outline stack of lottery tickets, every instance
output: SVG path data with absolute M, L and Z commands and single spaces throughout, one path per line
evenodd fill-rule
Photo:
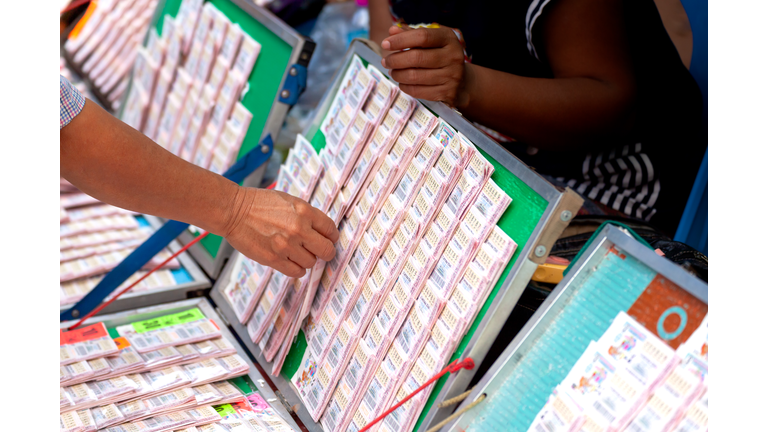
M 598 341 L 592 341 L 563 381 L 556 387 L 530 427 L 529 431 L 659 431 L 706 431 L 708 427 L 708 330 L 706 318 L 689 338 L 676 351 L 624 312 L 620 312 L 608 329 Z
M 139 49 L 133 67 L 133 78 L 121 119 L 143 133 L 174 154 L 190 162 L 219 174 L 223 173 L 235 162 L 248 132 L 253 115 L 241 102 L 261 49 L 261 44 L 210 2 L 199 0 L 184 0 L 175 18 L 168 15 L 163 16 L 162 34 L 158 34 L 154 28 L 150 29 L 147 45 Z
M 140 221 L 135 213 L 100 202 L 81 192 L 62 179 L 61 183 L 60 254 L 60 305 L 68 305 L 76 303 L 92 290 L 106 274 L 123 261 L 133 250 L 139 246 L 152 234 L 152 230 Z M 169 287 L 177 284 L 173 271 L 182 267 L 175 257 L 134 287 L 130 292 L 140 292 Z M 120 288 L 126 287 L 145 275 L 147 271 L 164 262 L 171 254 L 170 250 L 164 249 L 149 261 L 142 270 L 138 271 L 125 281 Z
M 79 432 L 102 430 L 111 432 L 212 431 L 228 430 L 226 424 L 238 410 L 245 409 L 253 414 L 252 426 L 242 430 L 271 431 L 288 431 L 292 429 L 258 396 L 249 396 L 228 380 L 248 374 L 249 366 L 229 340 L 223 337 L 216 323 L 204 317 L 199 310 L 193 309 L 182 313 L 188 319 L 180 322 L 177 314 L 114 328 L 120 336 L 114 339 L 102 322 L 60 333 L 60 431 Z M 260 401 L 261 409 L 257 411 L 249 399 L 255 397 Z M 169 319 L 177 319 L 167 325 L 157 323 L 168 323 Z M 232 405 L 240 408 L 232 411 Z
M 149 28 L 152 16 L 158 4 L 158 0 L 139 0 L 135 1 L 117 0 L 99 0 L 98 5 L 94 4 L 89 8 L 89 15 L 80 29 L 71 33 L 63 48 L 71 60 L 106 99 L 113 111 L 117 111 L 123 96 L 128 88 L 131 69 L 140 49 L 143 39 Z
M 255 344 L 260 345 L 276 376 L 301 329 L 308 343 L 303 364 L 312 364 L 311 379 L 298 378 L 299 392 L 313 419 L 321 423 L 326 431 L 358 430 L 425 382 L 445 366 L 516 250 L 517 243 L 496 225 L 513 200 L 491 178 L 495 168 L 469 140 L 414 99 L 403 93 L 374 67 L 366 67 L 354 56 L 318 133 L 325 137 L 325 146 L 319 150 L 300 134 L 278 175 L 276 189 L 307 200 L 337 223 L 340 235 L 333 261 L 319 262 L 301 279 L 292 279 L 239 255 L 224 293 Z M 426 402 L 427 390 L 392 414 L 378 427 L 391 430 L 410 430 Z

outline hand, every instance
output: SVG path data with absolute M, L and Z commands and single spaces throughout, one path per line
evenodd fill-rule
M 260 263 L 271 267 L 290 277 L 302 277 L 306 273 L 305 269 L 312 267 L 318 258 L 329 262 L 335 255 L 334 243 L 339 239 L 339 233 L 333 221 L 320 211 L 304 201 L 282 192 L 260 189 L 240 187 L 233 202 L 231 217 L 224 236 L 233 247 L 246 256 Z
M 382 58 L 382 66 L 391 70 L 390 75 L 399 84 L 402 91 L 416 98 L 443 102 L 452 107 L 465 108 L 469 101 L 469 95 L 464 91 L 467 68 L 464 61 L 464 50 L 455 33 L 448 27 L 432 28 L 406 29 L 394 26 L 389 29 L 390 36 L 383 40 L 381 45 L 384 50 L 397 51 Z

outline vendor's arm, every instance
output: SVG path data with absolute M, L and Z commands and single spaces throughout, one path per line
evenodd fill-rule
M 636 89 L 627 49 L 626 35 L 622 27 L 622 2 L 614 0 L 554 0 L 545 13 L 537 50 L 541 60 L 548 63 L 554 74 L 553 79 L 523 77 L 464 63 L 462 48 L 453 32 L 446 28 L 404 31 L 393 26 L 389 29 L 391 35 L 381 43 L 384 49 L 396 50 L 413 49 L 388 55 L 381 63 L 391 71 L 392 77 L 406 93 L 419 98 L 442 101 L 458 108 L 466 116 L 498 131 L 540 148 L 561 149 L 567 146 L 588 144 L 628 130 L 633 120 L 632 107 Z M 499 55 L 503 55 L 503 41 L 499 41 Z
M 280 192 L 241 187 L 223 177 L 189 163 L 167 151 L 139 132 L 115 118 L 92 101 L 86 100 L 81 112 L 60 130 L 60 163 L 61 175 L 84 192 L 104 202 L 135 211 L 189 223 L 226 238 L 236 249 L 252 259 L 274 268 L 291 277 L 301 277 L 315 262 L 317 257 L 327 261 L 336 254 L 332 243 L 338 239 L 338 232 L 333 222 L 323 213 L 301 200 Z
M 389 28 L 393 25 L 393 21 L 389 6 L 389 0 L 369 0 L 368 4 L 369 16 L 369 36 L 370 40 L 379 45 L 389 34 Z M 385 50 L 384 55 L 391 53 Z

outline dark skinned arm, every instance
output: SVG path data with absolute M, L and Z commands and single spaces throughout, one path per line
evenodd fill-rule
M 389 8 L 389 4 L 388 0 L 369 0 L 368 4 L 369 16 L 369 39 L 380 46 L 382 42 L 389 34 L 389 29 L 393 24 L 392 17 Z M 388 55 L 391 51 L 385 51 L 382 55 Z
M 451 30 L 446 28 L 404 31 L 396 27 L 390 27 L 390 36 L 383 41 L 382 48 L 396 51 L 412 48 L 405 52 L 396 52 L 386 57 L 382 64 L 391 71 L 391 75 L 403 91 L 418 98 L 441 101 L 457 108 L 467 117 L 538 148 L 555 150 L 587 145 L 628 131 L 633 121 L 633 104 L 636 89 L 622 23 L 623 19 L 621 2 L 613 0 L 556 0 L 549 6 L 534 30 L 540 29 L 537 47 L 539 56 L 552 69 L 554 78 L 529 78 L 464 63 L 460 44 Z
M 328 261 L 336 254 L 333 245 L 339 234 L 332 220 L 306 202 L 281 192 L 241 187 L 223 177 L 189 163 L 167 151 L 139 132 L 115 118 L 90 100 L 86 100 L 83 110 L 60 132 L 60 175 L 84 192 L 104 202 L 127 209 L 189 223 L 226 238 L 236 249 L 248 257 L 292 277 L 301 277 L 319 258 Z

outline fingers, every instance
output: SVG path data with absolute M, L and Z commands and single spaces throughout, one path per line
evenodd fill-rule
M 306 274 L 306 270 L 295 263 L 291 261 L 286 259 L 271 265 L 271 267 L 289 277 L 294 278 L 301 278 Z
M 382 66 L 390 70 L 413 68 L 442 68 L 456 63 L 463 62 L 463 55 L 459 56 L 453 50 L 443 49 L 415 49 L 413 50 L 395 52 L 382 59 Z
M 310 233 L 303 243 L 303 247 L 313 254 L 317 257 L 325 261 L 329 261 L 334 258 L 336 251 L 334 247 L 334 243 L 324 236 L 317 233 Z
M 307 250 L 304 246 L 298 245 L 293 247 L 289 253 L 288 259 L 299 266 L 304 269 L 310 268 L 315 265 L 317 259 L 316 255 Z
M 434 28 L 432 29 L 424 28 L 407 31 L 385 38 L 382 42 L 382 48 L 388 50 L 396 51 L 414 48 L 436 48 L 445 46 L 457 38 L 451 29 L 445 28 Z
M 403 69 L 401 70 L 392 70 L 390 74 L 393 80 L 401 84 L 412 85 L 432 86 L 445 84 L 450 80 L 449 71 L 441 69 Z
M 332 243 L 338 242 L 339 234 L 338 230 L 332 219 L 316 208 L 309 206 L 309 208 L 311 215 L 311 225 L 312 229 L 328 239 Z
M 453 106 L 455 97 L 455 93 L 448 85 L 415 85 L 401 84 L 399 89 L 409 95 L 419 99 L 444 102 L 450 106 Z

